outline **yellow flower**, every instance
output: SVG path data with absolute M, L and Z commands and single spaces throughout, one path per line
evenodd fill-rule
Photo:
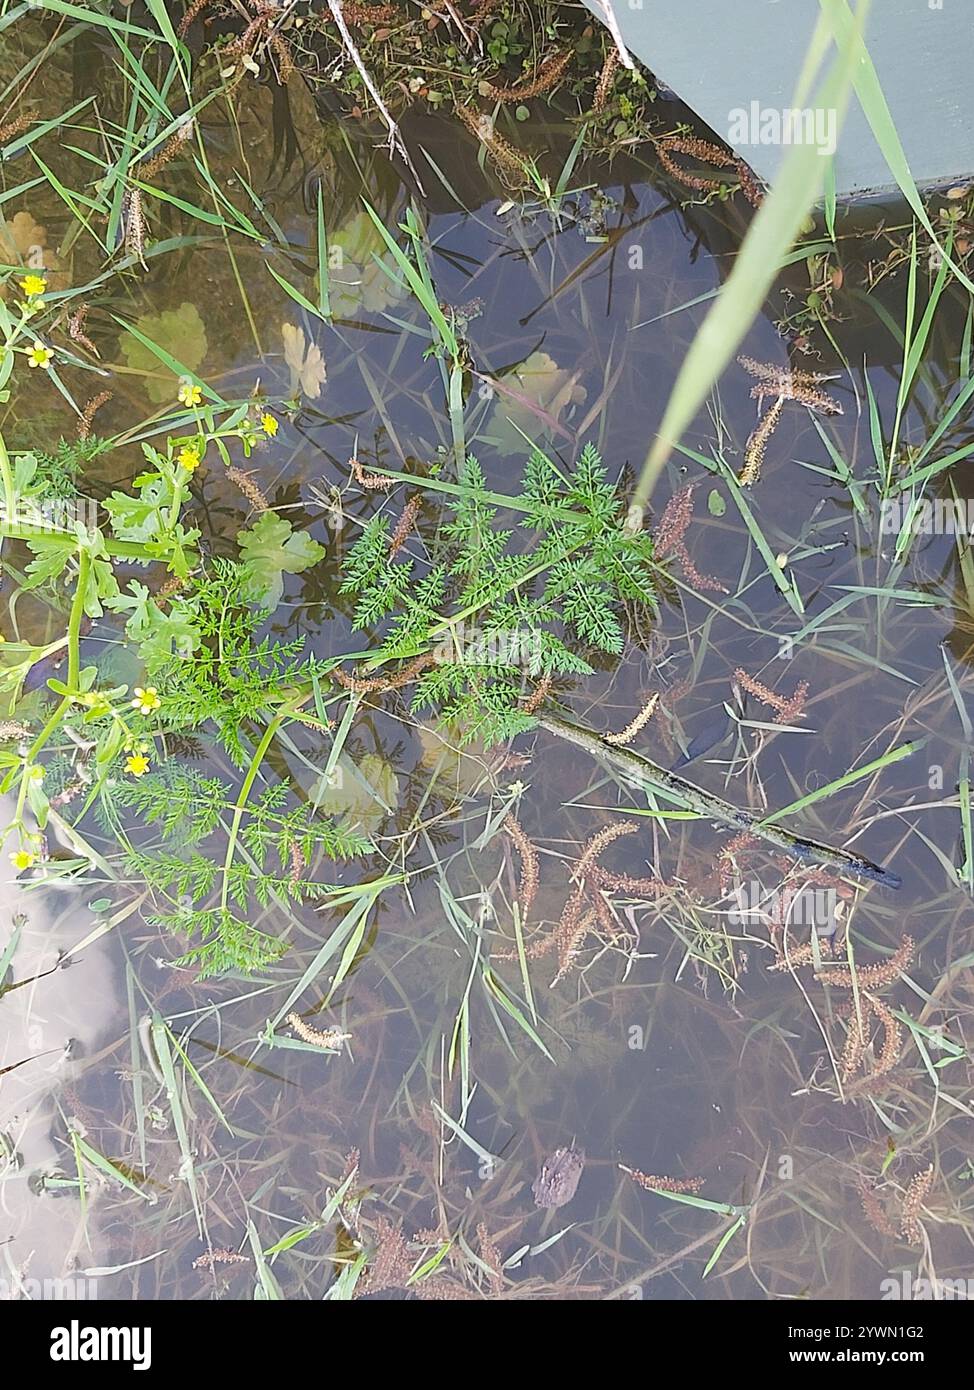
M 128 756 L 126 763 L 126 768 L 133 776 L 140 777 L 146 773 L 149 767 L 149 760 L 146 756 L 139 754 Z
M 186 447 L 181 449 L 178 455 L 178 463 L 188 472 L 193 472 L 199 465 L 201 461 L 200 455 L 197 449 L 190 447 Z
M 197 384 L 187 381 L 183 381 L 178 390 L 178 398 L 181 403 L 188 407 L 194 407 L 200 405 L 202 398 L 201 388 Z
M 265 434 L 269 437 L 273 438 L 279 430 L 279 423 L 275 417 L 268 413 L 264 413 L 261 417 L 260 424 Z
M 158 695 L 155 687 L 142 688 L 136 687 L 134 691 L 134 697 L 131 701 L 132 706 L 144 715 L 148 715 L 161 707 L 161 700 Z
M 9 855 L 12 864 L 18 872 L 28 869 L 34 864 L 36 858 L 35 854 L 23 848 Z
M 29 366 L 46 368 L 54 355 L 53 351 L 44 346 L 40 341 L 35 341 L 28 353 L 28 358 Z
M 20 282 L 21 289 L 29 297 L 34 297 L 43 294 L 46 289 L 46 279 L 42 276 L 32 273 L 26 275 Z

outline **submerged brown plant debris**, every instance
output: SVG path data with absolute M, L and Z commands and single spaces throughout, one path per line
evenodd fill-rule
M 500 181 L 507 191 L 514 193 L 524 188 L 528 181 L 523 159 L 515 148 L 497 131 L 491 116 L 472 107 L 458 105 L 455 109 L 458 117 L 470 132 L 482 145 Z
M 915 1246 L 923 1246 L 924 1234 L 919 1218 L 920 1210 L 931 1189 L 935 1173 L 935 1165 L 931 1162 L 927 1168 L 916 1173 L 910 1181 L 900 1202 L 898 1214 L 891 1215 L 891 1209 L 895 1208 L 895 1202 L 884 1203 L 879 1189 L 863 1181 L 860 1185 L 860 1198 L 865 1216 L 870 1226 L 880 1235 L 890 1239 L 900 1238 Z
M 285 1020 L 295 1033 L 304 1041 L 316 1047 L 328 1050 L 334 1050 L 340 1047 L 343 1042 L 350 1039 L 352 1035 L 337 1028 L 317 1029 L 308 1024 L 297 1012 L 292 1012 L 287 1015 Z
M 900 1221 L 900 1233 L 911 1245 L 921 1246 L 924 1240 L 923 1231 L 919 1221 L 919 1211 L 932 1186 L 935 1170 L 935 1165 L 931 1162 L 926 1169 L 916 1174 L 911 1180 L 904 1198 Z
M 629 744 L 632 740 L 642 729 L 653 715 L 659 702 L 659 692 L 654 692 L 649 698 L 641 710 L 623 730 L 618 733 L 604 734 L 605 742 L 617 746 L 624 746 Z
M 490 1235 L 486 1223 L 482 1222 L 477 1225 L 477 1234 L 481 1259 L 490 1271 L 489 1278 L 490 1293 L 494 1296 L 500 1295 L 503 1291 L 504 1281 L 500 1251 Z
M 498 85 L 485 80 L 480 84 L 481 94 L 502 103 L 524 102 L 550 91 L 563 76 L 573 57 L 572 49 L 568 49 L 563 52 L 551 55 L 542 62 L 534 73 L 511 85 Z
M 745 462 L 738 479 L 744 486 L 754 485 L 760 478 L 766 447 L 780 419 L 784 404 L 790 402 L 798 403 L 817 413 L 828 415 L 843 414 L 841 403 L 821 388 L 822 384 L 834 378 L 830 375 L 785 367 L 772 363 L 763 363 L 743 354 L 737 361 L 756 381 L 750 395 L 758 401 L 758 410 L 762 411 L 765 397 L 772 397 L 772 404 L 760 418 L 745 447 Z
M 745 690 L 763 703 L 775 710 L 775 723 L 786 725 L 795 723 L 803 714 L 809 691 L 809 683 L 805 681 L 800 682 L 791 696 L 784 696 L 770 689 L 763 683 L 741 668 L 737 668 L 734 673 L 735 680 Z
M 86 441 L 90 436 L 95 413 L 112 399 L 114 393 L 110 390 L 105 390 L 92 398 L 87 402 L 79 419 L 77 431 L 79 440 Z
M 693 498 L 696 488 L 696 484 L 689 484 L 669 499 L 657 525 L 654 536 L 656 552 L 660 557 L 669 555 L 679 560 L 689 583 L 698 589 L 706 591 L 727 592 L 726 588 L 715 578 L 699 573 L 689 554 L 685 539 L 693 514 Z
M 519 885 L 519 906 L 522 922 L 526 919 L 535 898 L 539 883 L 539 863 L 536 849 L 516 818 L 511 813 L 504 822 L 503 829 L 515 843 L 521 860 L 521 869 Z
M 550 674 L 545 674 L 538 682 L 534 689 L 523 702 L 521 707 L 525 713 L 534 714 L 547 697 L 551 690 L 553 682 Z
M 336 681 L 346 689 L 359 693 L 383 693 L 399 689 L 415 680 L 421 673 L 431 665 L 436 664 L 436 659 L 430 652 L 414 658 L 395 675 L 390 677 L 361 677 L 350 675 L 337 666 L 330 673 Z
M 648 1190 L 654 1190 L 678 1194 L 684 1193 L 696 1194 L 706 1181 L 702 1177 L 678 1178 L 647 1174 L 620 1164 L 620 1170 L 630 1176 L 634 1182 Z
M 408 500 L 400 516 L 389 542 L 388 558 L 393 559 L 403 547 L 413 529 L 417 517 L 422 507 L 422 498 L 420 494 L 416 494 Z
M 249 501 L 253 509 L 259 513 L 267 512 L 270 507 L 268 500 L 255 481 L 252 474 L 231 465 L 226 468 L 226 475 Z
M 839 987 L 852 989 L 854 984 L 860 989 L 877 990 L 896 981 L 913 959 L 915 944 L 910 936 L 904 935 L 898 948 L 886 961 L 865 965 L 856 965 L 854 975 L 851 967 L 844 965 L 833 965 L 819 972 L 816 978 L 821 982 Z
M 743 159 L 710 141 L 691 136 L 667 135 L 653 141 L 660 161 L 671 176 L 694 190 L 706 192 L 720 191 L 723 181 L 719 176 L 695 172 L 682 168 L 672 157 L 678 153 L 719 169 L 733 169 L 737 172 L 741 190 L 753 207 L 759 207 L 763 199 L 763 193 L 753 172 Z
M 100 356 L 95 345 L 86 333 L 86 321 L 90 306 L 86 303 L 82 303 L 75 311 L 68 316 L 67 323 L 69 335 L 72 341 L 79 343 L 90 351 L 96 357 Z
M 224 1247 L 210 1249 L 193 1261 L 193 1268 L 212 1270 L 215 1265 L 237 1265 L 250 1263 L 250 1257 Z
M 348 466 L 356 483 L 365 490 L 388 490 L 394 485 L 395 479 L 369 473 L 365 469 L 357 457 L 351 457 Z

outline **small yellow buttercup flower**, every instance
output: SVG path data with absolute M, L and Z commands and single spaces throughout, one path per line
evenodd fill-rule
M 35 341 L 28 353 L 28 358 L 29 366 L 46 368 L 54 356 L 54 352 L 39 341 Z
M 193 472 L 199 465 L 201 461 L 200 455 L 197 449 L 190 447 L 186 447 L 181 449 L 178 455 L 178 463 L 188 472 Z
M 20 286 L 25 295 L 29 297 L 35 297 L 44 293 L 46 289 L 46 279 L 42 276 L 32 273 L 26 275 L 20 282 Z
M 273 438 L 279 430 L 279 423 L 275 417 L 268 413 L 264 413 L 261 417 L 261 428 L 268 437 Z
M 200 387 L 196 384 L 189 381 L 183 381 L 180 386 L 178 392 L 178 398 L 181 403 L 188 407 L 194 407 L 200 405 L 202 398 L 202 392 Z
M 18 872 L 28 869 L 34 864 L 36 857 L 34 853 L 23 848 L 10 854 L 10 861 Z
M 148 771 L 149 765 L 149 760 L 146 756 L 139 754 L 135 754 L 128 757 L 126 761 L 126 770 L 136 777 L 140 777 Z
M 155 687 L 142 688 L 136 687 L 134 691 L 134 696 L 131 701 L 132 706 L 145 716 L 160 708 L 161 700 Z

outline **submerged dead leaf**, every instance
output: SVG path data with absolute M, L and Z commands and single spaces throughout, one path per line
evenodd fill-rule
M 498 397 L 493 406 L 485 432 L 491 436 L 499 453 L 505 456 L 524 453 L 525 445 L 524 434 L 530 439 L 539 438 L 539 424 L 548 436 L 564 432 L 561 416 L 572 406 L 584 403 L 587 395 L 585 388 L 577 384 L 576 374 L 560 367 L 548 353 L 534 352 L 519 366 L 498 380 Z
M 376 753 L 367 753 L 356 764 L 343 757 L 332 775 L 323 786 L 319 785 L 317 799 L 321 812 L 326 815 L 340 817 L 343 828 L 356 829 L 368 834 L 374 833 L 397 807 L 399 796 L 398 778 L 391 764 Z
M 67 277 L 63 274 L 61 262 L 54 251 L 47 247 L 47 232 L 45 227 L 37 223 L 32 214 L 26 210 L 20 210 L 0 225 L 0 262 L 21 267 L 46 276 L 49 290 L 60 290 L 67 286 Z M 5 300 L 10 282 L 0 282 L 0 300 Z M 20 277 L 14 276 L 10 280 L 14 282 Z
M 308 340 L 302 328 L 285 322 L 281 327 L 285 362 L 290 372 L 290 391 L 292 395 L 300 394 L 309 399 L 318 399 L 327 378 L 326 367 L 320 347 Z

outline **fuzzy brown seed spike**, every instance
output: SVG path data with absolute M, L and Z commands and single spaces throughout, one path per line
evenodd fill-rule
M 615 840 L 638 832 L 641 828 L 637 822 L 617 821 L 605 827 L 594 835 L 583 849 L 582 854 L 572 876 L 577 880 L 583 877 L 587 869 L 602 853 Z
M 915 947 L 912 937 L 904 936 L 899 947 L 886 961 L 868 965 L 857 965 L 855 969 L 855 984 L 859 989 L 876 990 L 896 981 L 912 960 Z M 817 977 L 820 982 L 841 988 L 853 988 L 854 983 L 852 971 L 848 966 L 834 966 L 820 972 Z
M 470 107 L 457 105 L 454 112 L 471 133 L 483 146 L 500 180 L 509 192 L 516 192 L 525 186 L 528 180 L 524 164 L 514 147 L 497 132 L 491 117 Z
M 24 113 L 1 125 L 0 126 L 0 142 L 4 142 L 12 137 L 21 133 L 31 124 L 34 118 L 31 114 Z
M 404 1288 L 412 1271 L 413 1261 L 401 1229 L 386 1218 L 381 1218 L 375 1222 L 374 1233 L 376 1247 L 368 1273 L 359 1286 L 359 1292 L 371 1294 L 390 1288 Z
M 810 941 L 793 946 L 789 944 L 786 952 L 783 948 L 774 964 L 769 967 L 769 971 L 789 971 L 814 962 L 815 956 L 815 948 Z
M 696 568 L 688 552 L 685 537 L 692 519 L 694 484 L 689 484 L 669 499 L 656 528 L 654 542 L 657 553 L 661 556 L 670 554 L 679 560 L 689 582 L 699 590 L 721 592 L 726 592 L 725 587 L 715 578 L 701 574 Z
M 667 890 L 667 884 L 655 877 L 634 877 L 624 873 L 614 873 L 597 864 L 593 864 L 588 868 L 587 875 L 595 885 L 601 888 L 622 893 L 628 896 L 639 897 L 654 897 Z
M 899 1058 L 902 1047 L 902 1030 L 891 1010 L 883 1001 L 869 995 L 871 1007 L 884 1028 L 884 1043 L 877 1056 L 872 1076 L 881 1076 L 893 1069 Z
M 296 841 L 292 841 L 290 848 L 291 869 L 289 879 L 292 886 L 297 886 L 306 867 L 306 862 L 301 849 Z
M 508 815 L 503 828 L 516 845 L 521 861 L 521 871 L 519 885 L 519 906 L 522 922 L 527 919 L 539 885 L 539 865 L 537 852 L 521 825 L 513 815 Z
M 659 692 L 654 692 L 650 697 L 642 709 L 628 725 L 619 733 L 604 735 L 605 742 L 617 746 L 626 746 L 639 733 L 652 716 L 655 711 L 659 701 Z
M 759 206 L 763 196 L 752 169 L 738 156 L 734 155 L 711 142 L 694 137 L 671 135 L 662 137 L 654 142 L 660 162 L 671 176 L 694 190 L 706 192 L 718 191 L 724 181 L 719 177 L 685 170 L 674 161 L 673 155 L 680 154 L 720 169 L 734 169 L 738 175 L 741 190 L 752 206 Z
M 908 1186 L 903 1204 L 900 1223 L 900 1234 L 912 1245 L 921 1246 L 924 1241 L 923 1231 L 919 1219 L 919 1211 L 931 1188 L 935 1170 L 932 1162 L 927 1169 L 915 1175 Z
M 413 529 L 417 517 L 422 507 L 422 496 L 418 494 L 408 500 L 401 514 L 390 540 L 388 554 L 389 559 L 394 558 L 403 547 Z
M 738 480 L 742 486 L 752 486 L 760 480 L 767 445 L 780 419 L 783 409 L 783 399 L 779 397 L 762 417 L 747 441 L 744 454 L 744 466 L 738 476 Z
M 638 1170 L 632 1169 L 620 1164 L 620 1170 L 630 1176 L 634 1182 L 646 1189 L 668 1192 L 676 1194 L 697 1193 L 703 1185 L 704 1181 L 703 1177 L 683 1178 L 674 1178 L 663 1176 L 646 1174 Z
M 195 118 L 190 118 L 181 125 L 154 156 L 136 165 L 136 173 L 142 181 L 150 180 L 172 161 L 183 145 L 192 137 L 195 127 Z
M 580 889 L 569 901 L 562 919 L 556 931 L 559 959 L 558 970 L 549 987 L 554 988 L 566 976 L 573 966 L 586 936 L 596 918 L 595 910 L 591 908 L 579 915 L 581 907 L 587 898 Z
M 357 458 L 353 457 L 349 461 L 349 468 L 356 483 L 361 487 L 367 490 L 389 490 L 394 484 L 396 480 L 378 475 L 367 473 Z
M 568 48 L 565 52 L 548 57 L 539 67 L 533 77 L 508 86 L 500 86 L 487 82 L 482 83 L 483 94 L 501 103 L 525 102 L 550 90 L 560 79 L 566 70 L 573 56 L 572 50 Z
M 620 56 L 617 49 L 612 48 L 607 55 L 597 82 L 592 110 L 594 115 L 600 115 L 604 110 L 608 102 L 620 63 Z
M 733 876 L 734 862 L 737 856 L 756 846 L 759 842 L 756 837 L 749 832 L 744 831 L 737 834 L 726 844 L 719 855 L 718 870 L 720 888 L 722 893 L 726 892 Z
M 298 1013 L 292 1012 L 287 1015 L 285 1020 L 295 1033 L 304 1041 L 315 1047 L 328 1050 L 334 1050 L 340 1047 L 343 1042 L 351 1038 L 351 1034 L 335 1028 L 320 1030 L 313 1027 L 305 1022 Z
M 253 479 L 252 475 L 243 471 L 234 466 L 227 466 L 226 475 L 237 487 L 250 503 L 253 509 L 260 513 L 268 512 L 270 505 L 268 500 Z
M 869 1025 L 872 1013 L 872 1007 L 869 995 L 860 995 L 859 1012 L 851 1009 L 849 1018 L 847 1035 L 839 1063 L 840 1078 L 846 1084 L 861 1067 L 869 1038 Z
M 94 344 L 86 334 L 85 328 L 89 305 L 83 302 L 67 319 L 69 335 L 72 340 L 79 343 L 90 351 L 96 357 L 100 356 Z
M 763 363 L 743 354 L 737 361 L 757 382 L 750 394 L 758 400 L 759 411 L 766 396 L 774 397 L 773 403 L 760 419 L 745 448 L 745 464 L 738 478 L 742 485 L 751 485 L 759 480 L 766 447 L 777 425 L 785 402 L 797 402 L 818 413 L 836 415 L 843 413 L 841 404 L 821 388 L 821 384 L 831 378 L 824 374 L 795 370 L 772 363 Z
M 657 525 L 654 539 L 657 552 L 662 555 L 676 551 L 683 541 L 692 519 L 693 501 L 696 485 L 691 483 L 672 495 L 668 501 Z
M 122 218 L 124 226 L 125 246 L 126 253 L 133 258 L 138 260 L 144 270 L 148 270 L 144 257 L 146 228 L 142 202 L 142 191 L 136 187 L 128 190 L 124 196 L 122 206 Z
M 185 13 L 179 25 L 178 32 L 180 37 L 184 37 L 195 20 L 198 16 L 211 2 L 211 0 L 193 0 L 193 2 Z
M 94 417 L 99 409 L 112 399 L 113 391 L 106 390 L 89 400 L 86 404 L 78 423 L 77 431 L 79 440 L 86 441 L 90 436 Z
M 530 714 L 535 713 L 551 691 L 552 685 L 552 678 L 550 674 L 546 674 L 540 680 L 534 690 L 523 703 L 521 707 L 524 712 Z
M 770 689 L 760 681 L 741 668 L 737 668 L 734 673 L 735 680 L 747 692 L 777 712 L 775 723 L 790 724 L 802 716 L 807 699 L 809 688 L 808 682 L 800 682 L 792 696 L 784 696 Z
M 394 677 L 383 677 L 361 678 L 349 675 L 340 668 L 334 668 L 330 674 L 342 687 L 357 693 L 386 692 L 399 689 L 415 680 L 420 673 L 431 665 L 436 664 L 436 659 L 432 654 L 428 653 L 413 659 Z
M 860 1189 L 860 1197 L 864 1213 L 869 1224 L 878 1234 L 890 1238 L 896 1238 L 897 1232 L 892 1225 L 880 1200 L 875 1190 L 863 1184 Z
M 501 1256 L 498 1248 L 490 1236 L 485 1223 L 478 1223 L 477 1232 L 481 1258 L 490 1271 L 490 1291 L 493 1296 L 498 1296 L 502 1293 L 504 1285 Z
M 193 1269 L 201 1269 L 212 1270 L 215 1265 L 236 1265 L 250 1263 L 250 1257 L 224 1247 L 210 1250 L 195 1259 L 192 1264 Z

